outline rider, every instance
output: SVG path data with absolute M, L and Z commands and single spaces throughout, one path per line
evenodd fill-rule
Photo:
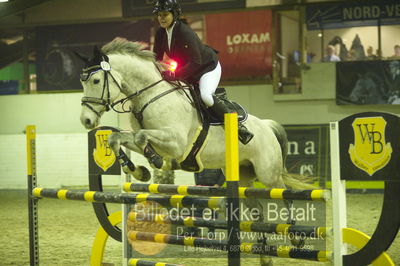
M 157 61 L 162 61 L 165 52 L 171 59 L 177 62 L 178 67 L 174 73 L 167 71 L 163 72 L 163 78 L 169 81 L 180 79 L 192 84 L 199 83 L 200 95 L 203 102 L 219 119 L 223 120 L 224 113 L 230 112 L 230 109 L 226 106 L 224 101 L 215 96 L 215 91 L 219 83 L 221 75 L 221 66 L 218 60 L 217 52 L 209 46 L 203 44 L 197 35 L 185 22 L 180 16 L 182 12 L 177 0 L 158 0 L 154 6 L 153 12 L 157 17 L 160 27 L 156 33 L 153 51 L 155 52 Z M 242 143 L 246 144 L 253 138 L 253 134 L 243 125 L 239 125 L 239 138 Z

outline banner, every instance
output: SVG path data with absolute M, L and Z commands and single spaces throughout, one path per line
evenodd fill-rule
M 400 60 L 380 61 L 366 61 L 340 62 L 336 63 L 336 101 L 338 105 L 351 104 L 363 105 L 366 104 L 400 104 Z
M 263 77 L 272 73 L 272 46 L 271 42 L 272 18 L 272 14 L 271 10 L 259 10 L 255 11 L 235 12 L 219 14 L 211 14 L 205 15 L 205 21 L 206 43 L 215 49 L 219 51 L 219 57 L 222 68 L 222 79 L 248 79 L 258 77 Z
M 183 1 L 178 1 L 184 14 L 191 12 L 199 12 L 219 10 L 230 9 L 242 9 L 246 7 L 246 0 L 185 0 Z M 142 0 L 122 0 L 122 13 L 123 17 L 128 18 L 142 16 L 151 16 L 152 14 L 153 6 L 156 1 Z
M 348 2 L 329 4 L 308 5 L 306 11 L 306 21 L 308 30 L 343 28 L 365 26 L 377 26 L 379 21 L 381 25 L 397 25 L 400 18 L 400 4 L 396 1 L 384 1 L 380 2 L 360 1 L 358 2 Z
M 116 37 L 122 37 L 132 41 L 150 42 L 151 20 L 141 20 L 136 21 L 109 23 L 103 23 L 59 26 L 39 27 L 36 32 L 37 48 L 37 55 L 36 59 L 37 69 L 37 91 L 72 90 L 82 90 L 79 78 L 82 69 L 83 63 L 72 51 L 75 51 L 91 56 L 94 45 L 99 47 L 111 41 Z
M 316 125 L 285 125 L 284 127 L 288 136 L 288 155 L 286 161 L 286 167 L 289 173 L 293 173 L 303 175 L 317 177 L 316 181 L 320 181 L 320 183 L 324 184 L 325 180 L 330 180 L 330 159 L 329 124 L 318 124 Z
M 0 95 L 7 95 L 14 94 L 18 94 L 19 90 L 19 84 L 18 80 L 0 80 Z

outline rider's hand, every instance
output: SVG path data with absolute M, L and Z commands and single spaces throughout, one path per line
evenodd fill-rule
M 169 81 L 174 81 L 178 79 L 175 76 L 174 72 L 168 71 L 163 71 L 161 74 L 164 80 Z

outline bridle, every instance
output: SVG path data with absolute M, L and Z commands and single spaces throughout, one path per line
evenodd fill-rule
M 83 69 L 83 73 L 81 75 L 81 81 L 85 81 L 89 80 L 92 75 L 100 71 L 104 71 L 104 80 L 103 85 L 102 94 L 100 98 L 94 97 L 82 97 L 81 101 L 81 105 L 88 107 L 92 111 L 99 117 L 102 115 L 89 104 L 95 104 L 104 106 L 106 111 L 109 111 L 111 106 L 109 85 L 108 78 L 109 74 L 120 89 L 121 89 L 118 83 L 115 78 L 110 71 L 110 68 L 105 65 L 104 62 L 109 65 L 106 61 L 102 61 L 100 65 L 96 65 Z M 105 93 L 106 95 L 107 98 L 105 100 Z
M 115 78 L 111 72 L 111 68 L 110 64 L 106 61 L 102 61 L 100 65 L 96 65 L 88 67 L 83 69 L 83 73 L 81 75 L 81 81 L 85 81 L 89 80 L 92 75 L 100 71 L 104 71 L 104 80 L 103 85 L 102 94 L 100 98 L 94 97 L 82 97 L 81 101 L 81 105 L 88 107 L 92 111 L 99 117 L 102 115 L 89 104 L 95 104 L 104 106 L 106 112 L 112 109 L 113 110 L 118 113 L 127 113 L 132 112 L 138 121 L 142 128 L 144 128 L 143 121 L 143 113 L 146 108 L 152 103 L 166 95 L 172 92 L 177 90 L 182 89 L 188 97 L 184 89 L 189 89 L 190 87 L 186 85 L 183 85 L 179 82 L 174 82 L 168 81 L 161 79 L 147 86 L 124 98 L 114 102 L 111 102 L 110 98 L 109 81 L 109 75 L 122 93 L 122 88 Z M 146 91 L 160 83 L 160 82 L 165 81 L 173 85 L 173 88 L 163 92 L 154 97 L 144 104 L 139 111 L 135 111 L 134 109 L 130 107 L 126 109 L 125 106 L 128 101 L 140 95 Z M 115 108 L 119 103 L 121 106 L 121 111 Z

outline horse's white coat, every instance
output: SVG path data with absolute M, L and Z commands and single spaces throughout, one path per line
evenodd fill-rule
M 108 141 L 115 154 L 119 154 L 121 145 L 141 154 L 149 142 L 165 161 L 163 168 L 168 169 L 171 165 L 171 159 L 181 159 L 190 146 L 200 125 L 198 118 L 197 111 L 193 108 L 188 99 L 181 91 L 175 91 L 150 104 L 144 112 L 143 129 L 132 113 L 130 117 L 132 132 L 120 132 L 111 134 Z M 254 134 L 254 138 L 246 145 L 239 143 L 240 185 L 250 187 L 256 178 L 268 187 L 285 188 L 287 184 L 294 188 L 309 188 L 301 182 L 292 178 L 285 174 L 284 159 L 287 152 L 286 148 L 287 140 L 286 134 L 282 126 L 273 120 L 262 120 L 249 114 L 245 126 Z M 110 102 L 115 101 L 122 93 L 126 97 L 147 86 L 162 79 L 155 63 L 153 54 L 149 51 L 141 51 L 141 44 L 128 42 L 122 39 L 117 38 L 102 49 L 108 55 L 111 68 L 111 74 L 115 77 L 116 82 L 109 78 Z M 201 159 L 205 168 L 225 168 L 225 135 L 222 126 L 209 128 L 208 141 L 201 155 Z M 131 107 L 136 111 L 140 110 L 142 106 L 155 96 L 172 88 L 171 84 L 164 81 L 131 100 Z M 82 82 L 85 97 L 101 98 L 103 89 L 104 71 L 99 71 L 91 76 L 89 80 Z M 82 105 L 81 122 L 89 130 L 99 125 L 99 117 L 88 106 Z M 141 166 L 132 171 L 125 165 L 123 170 L 141 181 L 147 172 Z M 256 199 L 245 199 L 246 206 L 250 208 L 261 208 L 259 220 L 263 222 L 262 207 Z M 92 108 L 101 115 L 105 112 L 105 106 L 89 103 Z M 260 265 L 272 265 L 272 259 L 260 254 Z M 125 51 L 124 46 L 128 46 L 129 52 Z M 120 48 L 112 50 L 113 45 Z M 291 216 L 288 221 L 290 224 Z
M 118 152 L 121 144 L 143 155 L 143 149 L 149 142 L 155 149 L 167 162 L 173 159 L 181 159 L 186 150 L 190 148 L 190 144 L 200 124 L 196 111 L 182 92 L 175 91 L 150 104 L 144 112 L 144 129 L 140 128 L 139 124 L 135 117 L 131 114 L 131 121 L 132 132 L 124 132 L 112 135 L 109 140 L 114 152 Z M 282 128 L 279 124 L 271 120 L 262 120 L 250 114 L 245 126 L 256 136 L 246 145 L 239 143 L 241 185 L 250 186 L 252 181 L 256 178 L 268 187 L 285 187 L 282 177 L 284 170 L 284 165 L 281 147 L 273 130 L 280 132 Z M 161 79 L 161 77 L 150 51 L 142 51 L 138 49 L 135 53 L 130 50 L 129 55 L 122 47 L 115 51 L 111 48 L 117 41 L 120 48 L 124 45 L 131 46 L 141 46 L 121 39 L 117 39 L 103 47 L 103 51 L 108 55 L 111 67 L 111 73 L 122 88 L 122 93 L 113 80 L 109 78 L 110 98 L 112 103 L 121 93 L 127 96 Z M 210 127 L 208 141 L 201 155 L 201 159 L 205 168 L 225 168 L 225 146 L 224 131 L 221 126 Z M 149 100 L 162 92 L 172 88 L 170 84 L 164 81 L 131 100 L 131 105 L 134 110 L 138 110 Z M 81 82 L 84 88 L 84 96 L 100 98 L 103 87 L 104 71 L 98 71 L 89 80 Z M 99 117 L 87 107 L 83 105 L 81 115 L 81 123 L 90 130 L 99 124 Z M 105 110 L 104 106 L 91 104 L 101 115 Z M 134 177 L 140 177 L 141 172 L 134 172 Z M 283 141 L 287 141 L 285 134 Z

